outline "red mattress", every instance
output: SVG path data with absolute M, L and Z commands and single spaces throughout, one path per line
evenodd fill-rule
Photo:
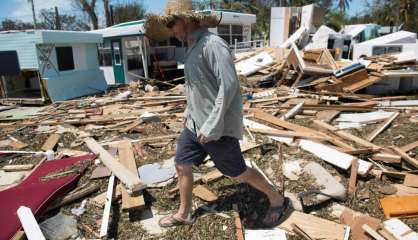
M 74 174 L 44 181 L 40 179 L 56 171 L 68 170 L 68 167 L 74 164 L 79 164 L 83 161 L 93 160 L 97 157 L 93 154 L 89 154 L 83 156 L 47 161 L 42 164 L 33 171 L 23 182 L 16 186 L 0 192 L 0 239 L 10 239 L 22 227 L 16 212 L 20 206 L 25 206 L 31 209 L 35 216 L 39 216 L 48 206 L 52 202 L 59 197 L 65 194 L 74 188 L 81 174 Z

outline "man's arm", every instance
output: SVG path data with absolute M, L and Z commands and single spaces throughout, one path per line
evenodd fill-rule
M 214 107 L 208 118 L 204 123 L 200 129 L 201 134 L 205 137 L 207 141 L 216 140 L 221 137 L 224 130 L 224 115 L 231 103 L 233 98 L 240 87 L 232 57 L 228 46 L 225 42 L 217 40 L 213 41 L 210 41 L 204 50 L 204 57 L 217 80 L 219 86 L 219 90 L 216 98 Z

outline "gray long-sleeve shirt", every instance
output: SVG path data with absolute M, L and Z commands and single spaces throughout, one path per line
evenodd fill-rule
M 201 28 L 192 33 L 192 42 L 187 51 L 185 61 L 185 85 L 187 104 L 185 114 L 187 128 L 199 135 L 202 134 L 210 140 L 217 140 L 223 136 L 227 136 L 234 137 L 238 139 L 242 139 L 242 102 L 239 82 L 229 47 L 223 39 L 207 30 L 207 28 Z

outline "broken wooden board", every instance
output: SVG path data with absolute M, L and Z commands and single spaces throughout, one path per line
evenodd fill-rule
M 344 139 L 355 142 L 358 144 L 368 148 L 379 149 L 381 149 L 382 148 L 372 143 L 361 138 L 344 131 L 340 130 L 337 128 L 324 122 L 316 120 L 313 120 L 314 124 L 320 127 L 332 132 L 338 136 Z
M 29 145 L 25 143 L 9 135 L 8 135 L 11 141 L 9 144 L 9 146 L 15 149 L 22 149 L 28 146 Z
M 386 153 L 377 153 L 372 155 L 372 159 L 376 161 L 381 161 L 387 163 L 393 163 L 397 164 L 401 163 L 401 156 L 397 155 L 390 154 Z
M 263 129 L 253 128 L 248 129 L 252 132 L 264 134 L 266 134 L 270 136 L 289 137 L 295 137 L 309 139 L 321 140 L 325 140 L 327 139 L 323 136 L 319 136 L 315 134 L 303 132 L 290 131 L 284 130 L 268 129 L 270 130 Z
M 404 146 L 400 147 L 401 150 L 405 152 L 408 152 L 418 147 L 418 141 L 414 141 L 416 142 L 413 142 Z
M 3 171 L 7 172 L 22 171 L 26 171 L 30 170 L 35 166 L 32 164 L 26 164 L 22 165 L 7 165 L 2 168 Z
M 119 157 L 119 161 L 130 171 L 134 174 L 138 174 L 138 172 L 131 143 L 128 141 L 122 141 L 117 145 Z M 128 192 L 122 187 L 122 210 L 138 209 L 144 209 L 145 207 L 145 203 L 144 198 L 141 191 L 140 193 L 139 191 L 138 195 L 134 196 L 130 196 Z
M 374 238 L 372 239 L 379 240 L 387 240 L 379 234 L 373 229 L 368 225 L 367 224 L 363 224 L 362 227 L 363 230 L 368 234 Z
M 262 111 L 258 109 L 253 109 L 252 112 L 253 113 L 255 118 L 265 121 L 280 127 L 298 132 L 301 132 L 310 133 L 319 137 L 323 137 L 334 144 L 345 149 L 355 150 L 351 146 L 342 142 L 323 133 L 306 127 L 291 123 L 271 115 Z
M 61 135 L 59 134 L 53 133 L 55 134 L 51 134 L 41 148 L 41 150 L 45 151 L 52 150 L 58 142 L 60 138 Z
M 402 196 L 386 197 L 379 200 L 384 213 L 387 218 L 398 217 L 413 217 L 418 216 L 418 195 L 414 195 L 410 196 Z
M 382 80 L 382 78 L 383 77 L 370 75 L 368 78 L 352 84 L 343 88 L 344 91 L 352 93 L 358 91 L 371 85 Z
M 244 240 L 244 234 L 243 236 L 244 229 L 243 229 L 241 220 L 239 215 L 238 208 L 237 204 L 233 204 L 233 208 L 234 212 L 233 213 L 235 220 L 235 227 L 237 240 Z
M 382 132 L 392 123 L 399 114 L 398 112 L 394 112 L 391 117 L 387 119 L 376 127 L 376 129 L 367 136 L 366 139 L 371 142 Z
M 206 184 L 213 181 L 218 179 L 222 177 L 223 177 L 223 175 L 219 170 L 215 169 L 216 170 L 213 170 L 206 174 L 202 176 L 202 182 Z
M 197 197 L 205 201 L 210 202 L 216 201 L 218 198 L 216 194 L 215 194 L 211 191 L 202 185 L 197 185 L 193 190 L 193 194 Z
M 292 223 L 300 227 L 311 237 L 315 239 L 339 240 L 343 239 L 345 233 L 345 229 L 344 225 L 340 224 L 308 214 L 296 211 L 293 211 L 289 217 L 282 223 L 278 227 L 287 231 L 292 232 Z
M 392 149 L 402 157 L 405 161 L 413 166 L 417 169 L 418 169 L 418 160 L 415 159 L 411 157 L 406 153 L 399 148 L 395 146 L 392 146 L 391 149 Z
M 303 149 L 311 153 L 329 163 L 342 169 L 347 170 L 349 169 L 355 157 L 345 153 L 339 151 L 326 145 L 302 139 L 298 145 Z M 363 160 L 359 159 L 358 174 L 363 175 L 367 174 L 371 168 L 372 164 Z
M 126 186 L 128 190 L 131 194 L 138 191 L 145 189 L 146 185 L 141 182 L 138 175 L 133 173 L 114 158 L 99 144 L 92 138 L 86 138 L 84 140 L 86 144 L 93 153 L 97 154 L 105 166 L 109 168 L 116 177 Z
M 414 187 L 418 188 L 418 175 L 412 174 L 406 174 L 405 177 L 403 184 L 404 185 L 410 187 Z
M 365 235 L 365 231 L 362 229 L 362 225 L 365 224 L 369 225 L 372 229 L 377 230 L 382 222 L 378 219 L 362 213 L 353 210 L 344 206 L 336 204 L 336 205 L 332 206 L 332 211 L 331 215 L 335 216 L 335 217 L 339 218 L 340 222 L 351 227 L 351 235 L 352 239 L 361 240 L 369 240 L 370 238 Z
M 320 121 L 326 122 L 328 123 L 332 121 L 336 116 L 340 114 L 340 111 L 334 110 L 322 110 L 324 111 L 319 111 L 316 115 L 316 119 Z
M 357 174 L 358 164 L 359 166 L 358 159 L 357 160 L 356 158 L 352 160 L 351 171 L 350 177 L 349 181 L 348 192 L 352 194 L 356 191 Z
M 106 192 L 103 192 L 92 198 L 91 198 L 89 202 L 96 206 L 100 208 L 103 208 L 105 204 L 106 200 Z M 122 186 L 117 184 L 115 192 L 113 195 L 112 201 L 115 201 L 121 198 L 122 194 Z

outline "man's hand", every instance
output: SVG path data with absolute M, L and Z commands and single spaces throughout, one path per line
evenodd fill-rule
M 209 139 L 205 136 L 202 134 L 200 134 L 197 139 L 198 139 L 198 141 L 202 144 L 208 143 L 209 141 Z

